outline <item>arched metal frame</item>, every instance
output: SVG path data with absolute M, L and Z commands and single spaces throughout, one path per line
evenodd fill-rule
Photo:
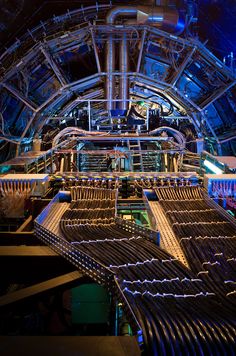
M 13 138 L 3 134 L 2 139 L 10 139 L 19 144 L 26 138 L 40 132 L 51 116 L 66 117 L 75 106 L 84 101 L 90 110 L 91 101 L 107 101 L 104 83 L 109 75 L 104 67 L 101 53 L 111 32 L 115 42 L 125 37 L 128 42 L 135 45 L 136 57 L 132 70 L 121 72 L 117 70 L 108 73 L 118 82 L 125 75 L 129 83 L 129 92 L 127 98 L 138 93 L 144 99 L 156 102 L 154 98 L 156 92 L 160 93 L 173 103 L 175 108 L 174 117 L 185 117 L 193 124 L 198 135 L 201 136 L 201 121 L 205 122 L 208 134 L 214 138 L 216 143 L 220 144 L 214 126 L 207 114 L 208 108 L 223 95 L 236 85 L 234 76 L 225 65 L 221 62 L 199 42 L 193 39 L 185 39 L 163 31 L 148 24 L 131 24 L 122 22 L 118 24 L 107 24 L 104 15 L 110 9 L 108 5 L 97 5 L 70 12 L 60 17 L 55 17 L 31 31 L 24 37 L 3 53 L 0 58 L 2 65 L 0 88 L 17 103 L 24 115 L 19 116 L 22 123 L 22 128 L 18 136 Z M 85 72 L 83 77 L 76 80 L 71 80 L 63 69 L 61 63 L 60 54 L 77 50 L 83 46 L 87 46 L 86 50 L 93 56 L 96 64 L 96 72 L 89 75 Z M 46 72 L 45 81 L 41 84 L 44 89 L 37 102 L 35 94 L 30 89 L 33 73 L 37 72 L 37 67 Z M 8 114 L 2 115 L 5 123 L 11 120 Z M 23 77 L 19 88 L 19 75 Z M 66 28 L 62 32 L 62 25 Z M 10 122 L 9 128 L 13 127 Z

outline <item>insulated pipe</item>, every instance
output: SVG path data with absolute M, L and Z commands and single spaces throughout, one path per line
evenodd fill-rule
M 160 127 L 159 127 L 149 132 L 149 135 L 153 135 L 158 134 L 164 131 L 166 131 L 172 133 L 172 134 L 180 145 L 182 149 L 185 148 L 186 144 L 186 141 L 183 134 L 177 130 L 174 129 L 170 127 L 164 126 Z
M 177 10 L 168 8 L 160 7 L 140 6 L 136 7 L 118 6 L 109 11 L 106 18 L 106 23 L 109 25 L 113 25 L 118 17 L 129 18 L 134 18 L 134 24 L 141 25 L 147 25 L 156 26 L 167 31 L 177 33 L 181 33 L 184 28 L 184 22 Z M 109 34 L 107 39 L 106 50 L 106 69 L 107 73 L 106 84 L 107 106 L 108 113 L 115 108 L 115 78 L 113 74 L 115 69 L 115 45 L 113 35 Z M 120 46 L 120 66 L 123 73 L 127 72 L 128 64 L 128 55 L 127 40 L 124 34 Z M 121 104 L 121 109 L 127 110 L 127 102 L 125 101 L 128 96 L 128 78 L 124 75 L 120 82 L 120 98 L 125 99 Z
M 144 25 L 150 25 L 155 26 L 167 31 L 177 33 L 181 33 L 184 29 L 185 25 L 184 20 L 181 15 L 177 10 L 166 7 L 162 7 L 160 6 L 156 7 L 144 6 L 131 7 L 123 6 L 117 6 L 109 11 L 106 20 L 107 24 L 113 24 L 119 16 L 126 17 L 136 17 L 135 23 L 139 25 L 143 24 Z
M 119 48 L 119 57 L 120 71 L 122 74 L 120 78 L 119 91 L 119 98 L 122 99 L 122 100 L 119 105 L 120 110 L 125 111 L 128 109 L 128 104 L 129 104 L 127 100 L 129 99 L 128 92 L 129 94 L 128 85 L 128 78 L 127 73 L 129 69 L 128 47 L 127 37 L 127 33 L 123 33 Z
M 115 41 L 112 34 L 109 34 L 107 39 L 106 48 L 106 70 L 107 74 L 106 83 L 107 108 L 109 114 L 111 110 L 115 108 L 115 103 L 113 99 L 115 98 L 115 78 L 113 74 L 114 74 L 115 66 Z

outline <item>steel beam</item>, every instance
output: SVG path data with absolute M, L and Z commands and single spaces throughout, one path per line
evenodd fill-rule
M 60 71 L 57 65 L 50 54 L 46 49 L 45 47 L 41 47 L 40 49 L 53 71 L 59 81 L 62 87 L 63 86 L 67 84 L 67 82 L 66 80 Z
M 46 246 L 1 246 L 0 251 L 0 256 L 3 257 L 9 256 L 14 257 L 18 256 L 27 257 L 32 256 L 36 257 L 36 256 L 40 257 L 53 256 L 58 256 L 59 258 L 59 255 L 53 251 L 53 250 Z
M 139 55 L 137 63 L 136 72 L 139 73 L 140 71 L 141 63 L 142 59 L 143 54 L 144 56 L 143 49 L 144 51 L 144 46 L 147 34 L 147 30 L 145 28 L 142 34 L 141 44 L 140 48 Z
M 102 90 L 98 90 L 91 93 L 85 94 L 85 95 L 80 97 L 76 99 L 71 103 L 66 106 L 62 111 L 63 112 L 59 112 L 59 115 L 62 116 L 67 112 L 65 111 L 71 110 L 75 107 L 81 102 L 89 100 L 91 97 L 96 96 L 100 94 Z M 37 130 L 39 132 L 45 123 L 48 119 L 47 115 L 46 117 L 43 117 L 41 123 L 40 121 L 40 125 Z
M 93 45 L 94 51 L 97 67 L 98 73 L 102 72 L 101 71 L 101 67 L 98 53 L 96 43 L 94 36 L 94 34 L 93 27 L 91 27 L 89 28 L 90 32 Z
M 32 116 L 31 117 L 31 118 L 28 122 L 20 138 L 20 143 L 21 143 L 25 136 L 29 128 L 35 119 L 36 115 L 36 112 L 34 112 Z
M 23 223 L 16 231 L 16 233 L 22 232 L 26 229 L 28 228 L 32 221 L 33 219 L 31 214 Z
M 167 90 L 171 88 L 171 85 L 168 83 L 158 80 L 156 80 L 142 73 L 138 73 L 134 72 L 129 74 L 130 77 L 134 77 L 134 79 L 138 78 L 141 83 L 145 85 L 145 84 L 153 86 L 155 86 L 156 89 Z
M 196 47 L 194 47 L 187 57 L 185 59 L 178 70 L 178 71 L 174 77 L 171 82 L 172 86 L 174 87 L 176 83 L 181 76 L 186 67 L 191 60 L 193 55 L 196 50 Z
M 13 303 L 18 302 L 26 298 L 28 298 L 43 292 L 69 284 L 77 281 L 84 276 L 78 271 L 73 271 L 75 272 L 68 273 L 64 275 L 36 284 L 32 286 L 21 289 L 15 292 L 9 293 L 0 297 L 0 307 L 5 307 L 3 306 L 9 305 Z
M 186 107 L 186 102 L 190 104 L 195 110 L 200 112 L 202 109 L 201 107 L 196 104 L 190 99 L 183 94 L 178 88 L 174 87 L 175 88 L 169 89 L 171 90 L 167 89 L 166 93 L 172 95 L 177 98 L 181 101 L 182 103 L 184 98 L 185 104 L 182 106 Z M 178 97 L 182 97 L 180 98 Z
M 214 94 L 209 98 L 204 101 L 201 105 L 202 110 L 204 110 L 215 101 L 221 97 L 221 96 L 235 85 L 236 85 L 236 80 L 235 80 L 220 90 L 215 94 Z
M 11 86 L 7 84 L 4 82 L 3 81 L 0 85 L 1 85 L 14 96 L 18 99 L 34 112 L 38 109 L 37 108 L 35 104 L 27 98 L 25 97 Z
M 71 111 L 75 107 L 82 101 L 80 100 L 89 100 L 93 98 L 94 97 L 104 94 L 104 90 L 103 89 L 99 89 L 95 91 L 94 91 L 91 93 L 86 94 L 82 96 L 77 97 L 74 101 L 68 104 L 63 110 L 59 112 L 59 115 L 62 116 L 66 114 L 69 110 Z
M 202 113 L 202 116 L 204 119 L 206 123 L 214 138 L 215 139 L 218 146 L 219 152 L 220 155 L 221 153 L 221 145 L 219 140 L 216 134 L 209 121 L 205 114 L 202 111 L 201 115 Z

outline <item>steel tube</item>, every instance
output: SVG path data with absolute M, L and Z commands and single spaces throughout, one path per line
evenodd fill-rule
M 128 78 L 127 74 L 129 66 L 128 49 L 127 34 L 123 33 L 121 42 L 120 43 L 120 49 L 119 53 L 120 59 L 119 57 L 120 65 L 120 72 L 124 73 L 123 74 L 120 78 L 119 94 L 119 98 L 122 99 L 122 100 L 119 106 L 121 110 L 126 111 L 128 108 L 129 91 L 128 82 Z
M 106 96 L 108 101 L 107 102 L 107 108 L 109 115 L 111 110 L 115 107 L 114 103 L 115 89 L 115 79 L 113 75 L 111 74 L 114 72 L 115 68 L 115 44 L 114 39 L 112 34 L 109 34 L 107 39 L 106 48 L 106 70 L 107 74 L 106 81 Z

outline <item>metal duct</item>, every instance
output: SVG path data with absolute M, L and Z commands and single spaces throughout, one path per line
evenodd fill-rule
M 136 17 L 136 24 L 150 25 L 158 27 L 161 29 L 166 31 L 180 34 L 184 30 L 185 24 L 184 19 L 181 14 L 177 10 L 167 7 L 163 7 L 159 6 L 157 7 L 143 6 L 131 7 L 123 6 L 119 6 L 110 10 L 106 18 L 107 24 L 114 24 L 114 23 L 118 17 Z
M 170 32 L 179 33 L 183 31 L 185 24 L 178 11 L 174 9 L 161 7 L 140 6 L 136 7 L 119 6 L 110 10 L 106 18 L 106 23 L 112 26 L 118 17 L 133 18 L 137 17 L 134 21 L 135 24 L 140 24 L 156 26 L 162 29 Z M 107 106 L 108 113 L 110 114 L 111 110 L 115 109 L 115 78 L 114 74 L 115 66 L 115 45 L 113 35 L 109 33 L 106 46 L 106 67 L 107 75 L 106 84 Z M 127 100 L 128 98 L 128 78 L 125 74 L 128 70 L 128 51 L 126 34 L 124 34 L 119 48 L 120 52 L 119 56 L 120 62 L 120 72 L 124 73 L 121 77 L 119 90 L 120 98 L 123 99 L 120 106 L 119 106 L 121 110 L 127 110 L 128 104 Z
M 176 140 L 179 144 L 181 147 L 181 149 L 184 149 L 186 146 L 186 141 L 184 135 L 179 131 L 173 128 L 165 126 L 161 126 L 163 127 L 159 127 L 149 132 L 149 135 L 152 135 L 159 134 L 164 131 L 169 132 L 174 136 Z
M 115 84 L 114 86 L 115 79 L 114 75 L 115 65 L 115 42 L 112 34 L 109 34 L 108 37 L 106 45 L 106 70 L 107 74 L 106 83 L 107 108 L 109 114 L 115 107 L 115 103 L 113 99 L 115 98 Z
M 127 73 L 129 69 L 128 45 L 127 38 L 127 34 L 123 33 L 119 48 L 119 58 L 120 72 L 123 74 L 120 76 L 119 91 L 119 98 L 123 100 L 119 103 L 119 109 L 123 112 L 120 114 L 126 114 L 128 107 L 129 102 L 127 101 L 129 98 L 129 88 L 128 86 L 129 82 L 128 78 Z

